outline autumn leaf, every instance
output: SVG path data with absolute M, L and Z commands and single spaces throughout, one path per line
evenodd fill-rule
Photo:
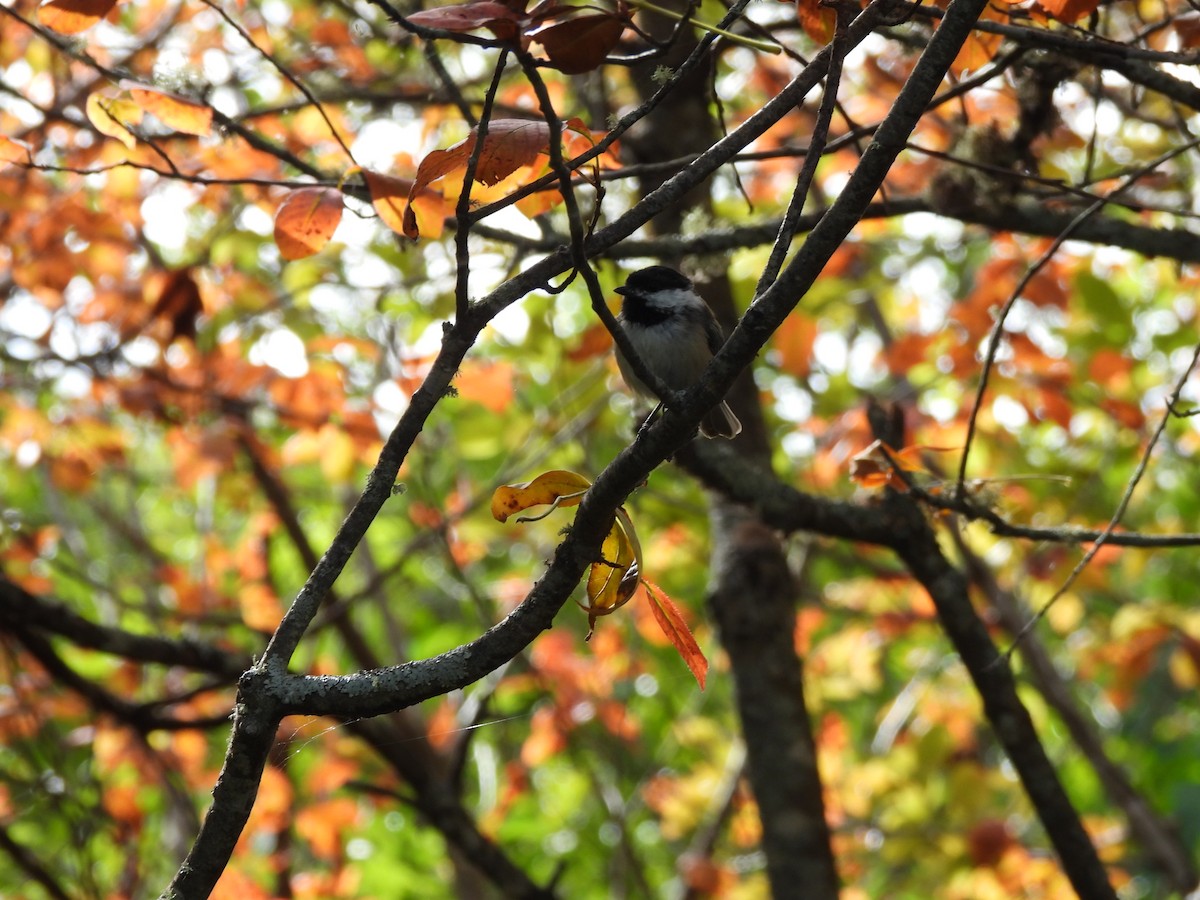
M 341 220 L 343 205 L 341 193 L 332 187 L 301 188 L 292 192 L 285 198 L 276 215 L 274 230 L 275 240 L 284 259 L 291 261 L 311 256 L 319 252 L 328 243 Z
M 412 180 L 400 178 L 364 169 L 363 173 L 371 198 L 373 207 L 386 226 L 395 232 L 415 240 L 422 234 L 431 239 L 435 239 L 441 235 L 448 210 L 447 202 L 439 195 L 428 189 L 422 190 L 414 196 Z
M 535 161 L 538 154 L 546 149 L 549 137 L 549 126 L 544 121 L 528 119 L 497 119 L 489 123 L 475 176 L 477 180 L 486 185 L 494 185 L 523 165 L 528 165 Z M 475 148 L 477 131 L 473 130 L 467 138 L 450 148 L 430 152 L 419 165 L 412 191 L 415 192 L 454 171 L 465 168 Z
M 798 378 L 805 378 L 811 370 L 813 348 L 818 332 L 816 320 L 795 311 L 786 318 L 773 337 L 773 343 L 780 356 L 780 369 Z
M 705 687 L 708 662 L 678 609 L 668 595 L 656 585 L 644 579 L 642 581 L 656 621 L 664 633 L 679 653 L 695 678 L 702 691 Z
M 151 322 L 158 321 L 165 323 L 168 331 L 164 346 L 168 345 L 181 336 L 195 340 L 197 328 L 197 319 L 204 311 L 201 294 L 191 269 L 185 268 L 169 273 L 151 309 L 149 318 Z
M 419 27 L 437 29 L 454 33 L 467 33 L 482 28 L 488 29 L 500 40 L 513 41 L 519 33 L 523 17 L 519 16 L 511 8 L 501 3 L 481 0 L 477 2 L 418 11 L 408 16 L 407 21 Z
M 993 59 L 1003 40 L 1002 35 L 977 30 L 973 30 L 967 38 L 951 66 L 951 72 L 960 75 L 965 72 L 980 70 Z M 986 21 L 1007 22 L 1009 18 L 1007 14 L 988 5 L 979 18 Z
M 611 614 L 626 604 L 634 595 L 640 580 L 640 551 L 626 526 L 629 521 L 627 516 L 619 516 L 614 522 L 602 545 L 601 558 L 592 563 L 586 583 L 587 604 L 577 603 L 588 614 L 589 630 L 587 637 L 591 637 L 596 619 L 601 616 Z
M 567 358 L 573 362 L 582 362 L 608 353 L 611 349 L 613 344 L 611 335 L 603 324 L 596 323 L 585 330 L 579 337 L 577 342 L 567 350 Z
M 831 8 L 821 5 L 820 0 L 796 0 L 796 6 L 797 18 L 806 35 L 816 43 L 822 45 L 830 43 L 833 39 L 836 23 L 836 12 Z
M 476 180 L 486 185 L 494 185 L 523 165 L 532 164 L 548 144 L 549 126 L 543 121 L 524 119 L 501 119 L 490 121 L 475 174 Z M 412 208 L 414 199 L 432 183 L 457 170 L 465 169 L 475 148 L 477 133 L 474 129 L 467 138 L 448 149 L 431 151 L 420 163 L 408 195 L 409 206 L 403 214 L 402 233 L 414 239 L 421 235 Z
M 512 515 L 532 507 L 549 504 L 552 509 L 534 519 L 520 517 L 518 522 L 531 521 L 542 518 L 555 508 L 577 505 L 591 485 L 590 481 L 577 473 L 566 470 L 547 471 L 530 482 L 501 486 L 494 491 L 491 504 L 491 513 L 497 521 L 504 522 Z
M 500 414 L 509 409 L 515 395 L 514 384 L 515 368 L 511 362 L 501 361 L 471 361 L 461 367 L 456 380 L 456 386 L 461 397 L 480 404 L 495 414 Z
M 166 126 L 182 133 L 198 136 L 209 136 L 212 131 L 213 110 L 208 106 L 159 89 L 125 80 L 120 83 L 121 89 L 128 90 L 133 101 L 145 111 L 153 115 Z
M 619 42 L 627 24 L 625 19 L 609 13 L 601 13 L 568 19 L 546 27 L 530 36 L 531 41 L 542 46 L 551 65 L 558 70 L 568 74 L 577 74 L 591 71 L 599 67 Z
M 927 453 L 950 452 L 958 448 L 936 447 L 924 445 L 914 445 L 895 450 L 879 440 L 876 440 L 850 459 L 850 478 L 861 487 L 871 489 L 889 487 L 902 492 L 908 489 L 904 479 L 896 472 L 915 473 L 929 473 L 922 456 Z
M 85 106 L 85 113 L 94 127 L 103 134 L 121 141 L 128 149 L 133 149 L 137 143 L 137 137 L 130 129 L 140 124 L 143 118 L 143 109 L 130 99 L 107 97 L 98 93 L 93 93 L 88 96 Z
M 30 161 L 31 156 L 31 148 L 23 142 L 15 139 L 0 135 L 0 169 L 7 164 Z
M 66 34 L 76 34 L 94 26 L 111 12 L 116 5 L 116 0 L 50 0 L 38 8 L 37 15 L 40 23 L 56 32 Z
M 1038 4 L 1046 13 L 1062 22 L 1071 23 L 1088 16 L 1095 12 L 1099 5 L 1099 0 L 1039 0 Z

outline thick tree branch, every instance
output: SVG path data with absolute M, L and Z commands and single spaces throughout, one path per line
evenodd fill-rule
M 184 667 L 211 673 L 232 680 L 237 678 L 251 663 L 248 657 L 192 639 L 183 638 L 175 639 L 157 636 L 135 634 L 115 627 L 99 625 L 74 612 L 66 604 L 38 597 L 6 578 L 0 577 L 0 624 L 7 630 L 26 628 L 64 637 L 79 646 L 123 657 L 138 662 Z
M 1015 682 L 1007 660 L 999 652 L 970 600 L 967 579 L 944 558 L 935 536 L 919 507 L 910 500 L 894 494 L 890 502 L 905 524 L 897 531 L 893 548 L 929 594 L 937 610 L 939 620 L 969 672 L 984 705 L 985 714 L 995 734 L 1018 773 L 1070 881 L 1081 898 L 1117 898 L 1094 847 L 1041 744 L 1029 714 L 1017 695 Z
M 1068 683 L 1037 636 L 1029 633 L 1022 640 L 1019 652 L 1029 668 L 1029 677 L 1064 723 L 1075 743 L 1091 765 L 1112 802 L 1124 812 L 1132 834 L 1169 880 L 1175 890 L 1183 895 L 1196 888 L 1199 875 L 1188 851 L 1173 828 L 1151 806 L 1144 795 L 1135 788 L 1124 769 L 1105 752 L 1102 737 L 1095 728 L 1094 720 L 1074 697 Z M 1020 635 L 1031 615 L 1020 598 L 1000 585 L 992 571 L 967 543 L 959 529 L 952 530 L 956 546 L 963 558 L 966 574 L 983 592 L 1010 636 Z

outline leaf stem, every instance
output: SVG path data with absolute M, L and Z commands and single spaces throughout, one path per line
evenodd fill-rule
M 783 52 L 777 44 L 736 34 L 714 25 L 657 5 L 649 0 L 627 0 L 628 5 L 660 14 L 678 21 L 689 21 L 701 29 L 723 36 L 736 43 L 755 49 L 774 54 Z

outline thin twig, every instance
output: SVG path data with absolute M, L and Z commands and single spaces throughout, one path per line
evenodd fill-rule
M 1114 532 L 1124 514 L 1139 483 L 1147 470 L 1151 456 L 1168 423 L 1174 416 L 1172 409 L 1178 403 L 1187 382 L 1200 359 L 1200 344 L 1197 344 L 1189 363 L 1179 379 L 1155 430 L 1146 447 L 1117 507 L 1105 529 L 1096 537 L 1094 542 L 1077 564 L 1064 582 L 1015 636 L 1012 644 L 1005 652 L 1004 656 L 1009 658 L 1019 643 L 1043 619 L 1055 602 L 1065 594 L 1106 543 L 1110 542 Z
M 957 475 L 955 491 L 959 495 L 964 491 L 969 455 L 990 376 L 995 363 L 1006 320 L 1027 285 L 1083 223 L 1095 215 L 1109 202 L 1108 196 L 1100 197 L 1076 215 L 1041 255 L 1026 271 L 1002 307 L 990 334 L 980 377 L 980 381 L 968 420 L 967 433 Z M 1200 145 L 1200 138 L 1196 138 L 1162 154 L 1150 162 L 1127 175 L 1109 194 L 1118 194 L 1165 162 Z

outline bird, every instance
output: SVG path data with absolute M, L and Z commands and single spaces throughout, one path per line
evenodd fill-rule
M 709 362 L 724 343 L 724 333 L 709 306 L 696 291 L 693 281 L 674 269 L 659 264 L 635 271 L 616 292 L 623 297 L 622 308 L 617 318 L 633 349 L 644 365 L 675 393 L 685 391 L 699 381 Z M 726 402 L 722 401 L 702 418 L 699 428 L 702 437 L 734 438 L 743 427 Z M 615 351 L 616 360 L 624 381 L 635 394 L 657 402 L 661 399 L 635 374 L 628 360 L 618 347 Z

